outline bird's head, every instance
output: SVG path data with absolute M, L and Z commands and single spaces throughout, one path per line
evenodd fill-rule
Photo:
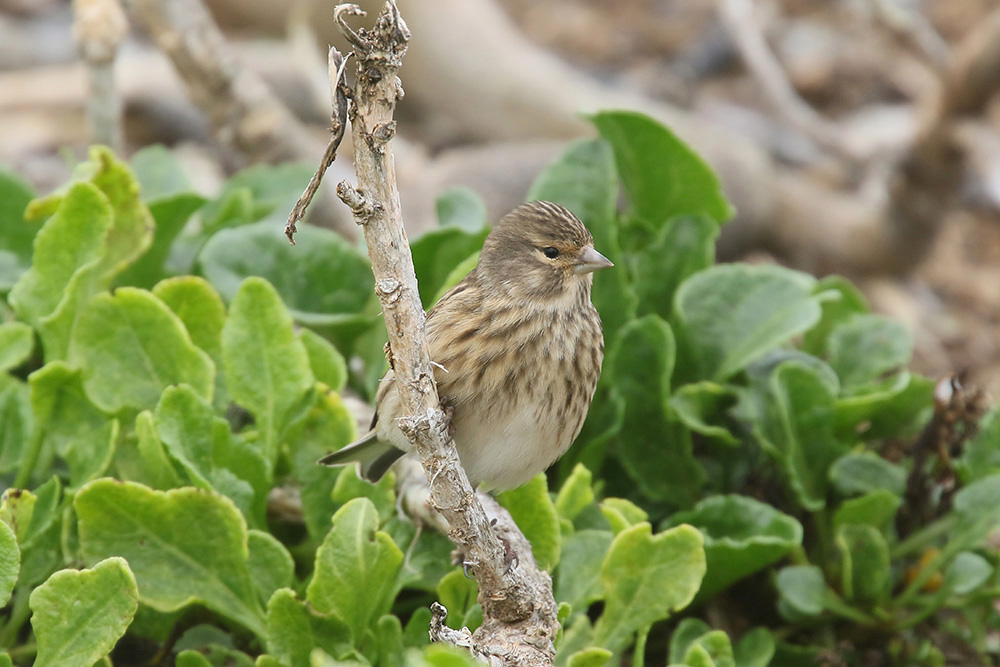
M 593 237 L 580 220 L 566 208 L 550 202 L 536 201 L 517 207 L 498 222 L 485 241 L 481 255 L 478 270 L 482 278 L 495 288 L 507 290 L 514 296 L 533 299 L 542 302 L 584 297 L 589 298 L 593 271 L 613 266 L 612 262 L 598 252 L 594 247 Z

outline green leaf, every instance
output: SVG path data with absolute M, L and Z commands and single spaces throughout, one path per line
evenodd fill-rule
M 215 365 L 216 370 L 214 383 L 213 402 L 218 409 L 223 410 L 227 408 L 230 402 L 223 369 L 221 335 L 226 316 L 225 307 L 220 296 L 205 279 L 195 276 L 182 276 L 163 280 L 153 287 L 153 294 L 164 302 L 182 321 L 194 344 L 209 355 Z
M 485 205 L 480 197 L 471 189 L 464 187 L 452 187 L 442 190 L 436 197 L 435 204 L 438 221 L 441 226 L 454 226 L 464 231 L 473 233 L 478 232 L 486 226 L 487 214 Z
M 708 438 L 726 445 L 736 445 L 740 442 L 726 427 L 711 423 L 714 420 L 719 420 L 726 410 L 736 402 L 737 394 L 729 387 L 712 382 L 705 381 L 681 386 L 669 399 L 670 406 L 677 417 L 687 428 Z
M 892 492 L 884 489 L 878 489 L 857 498 L 853 498 L 843 502 L 834 515 L 834 531 L 838 530 L 842 525 L 853 524 L 871 526 L 881 531 L 885 531 L 891 523 L 895 516 L 898 509 L 902 502 L 901 498 Z
M 164 280 L 153 286 L 153 294 L 169 307 L 184 325 L 190 336 L 192 342 L 215 359 L 221 355 L 221 334 L 226 315 L 225 308 L 221 298 L 208 282 L 198 276 L 181 276 Z
M 298 323 L 315 328 L 338 327 L 358 333 L 370 324 L 370 316 L 361 314 L 373 297 L 373 279 L 367 259 L 343 239 L 331 231 L 310 225 L 303 226 L 298 232 L 296 246 L 290 246 L 281 236 L 281 228 L 269 222 L 261 222 L 240 228 L 220 231 L 207 242 L 199 257 L 202 272 L 226 300 L 234 301 L 246 277 L 257 276 L 266 279 L 276 290 Z
M 378 483 L 373 483 L 359 477 L 355 466 L 344 466 L 335 477 L 336 481 L 330 495 L 334 503 L 338 506 L 346 504 L 355 498 L 364 497 L 371 501 L 377 510 L 380 521 L 386 521 L 397 513 L 397 507 L 393 481 L 389 476 L 383 477 Z M 329 512 L 325 518 L 325 522 L 327 529 L 333 512 Z M 325 473 L 329 477 L 332 471 L 326 468 Z
M 137 449 L 144 468 L 144 478 L 130 481 L 139 481 L 158 490 L 166 490 L 182 486 L 181 480 L 166 452 L 155 425 L 153 412 L 147 410 L 140 413 L 136 418 L 135 431 L 137 438 Z
M 789 566 L 781 569 L 777 576 L 776 583 L 780 597 L 779 603 L 796 613 L 808 617 L 817 616 L 824 610 L 825 583 L 822 572 L 817 566 L 807 566 Z
M 738 667 L 769 667 L 772 663 L 776 648 L 775 639 L 767 628 L 760 627 L 746 633 L 737 643 L 734 648 L 734 658 Z
M 294 581 L 294 562 L 291 555 L 282 543 L 268 532 L 257 530 L 248 530 L 248 547 L 249 557 L 247 563 L 254 584 L 262 603 L 266 603 L 277 590 L 290 587 Z
M 12 379 L 3 388 L 3 375 L 0 373 L 0 473 L 16 472 L 23 476 L 25 458 L 36 438 L 33 434 L 35 428 L 33 415 L 31 410 L 28 384 Z
M 616 263 L 621 263 L 622 253 L 616 216 L 618 189 L 614 158 L 609 143 L 600 139 L 582 139 L 573 142 L 536 178 L 528 194 L 528 201 L 550 201 L 564 206 L 577 215 L 593 235 L 595 248 Z M 606 271 L 601 271 L 593 278 L 592 299 L 601 315 L 604 330 L 608 341 L 630 319 L 635 316 L 637 299 L 628 282 L 624 265 Z
M 206 207 L 203 216 L 207 228 L 213 230 L 225 224 L 241 224 L 262 220 L 280 235 L 281 226 L 287 219 L 288 214 L 305 188 L 314 172 L 314 166 L 300 163 L 286 163 L 278 166 L 266 165 L 256 165 L 240 171 L 226 182 L 218 199 Z M 247 204 L 244 217 L 227 217 L 222 210 L 229 205 L 227 201 L 233 195 L 245 199 Z M 308 224 L 305 228 L 314 227 Z
M 811 292 L 816 281 L 811 276 L 773 265 L 728 264 L 716 266 L 698 273 L 684 282 L 676 293 L 675 316 L 680 325 L 679 336 L 680 358 L 688 359 L 693 379 L 711 379 L 721 383 L 770 350 L 812 327 L 820 317 L 820 299 Z
M 699 637 L 689 646 L 685 654 L 683 662 L 694 667 L 700 664 L 713 667 L 736 667 L 731 644 L 728 636 L 721 630 L 710 631 Z
M 5 521 L 0 521 L 0 605 L 6 605 L 17 581 L 20 569 L 21 557 L 17 539 L 13 530 Z
M 366 498 L 351 500 L 333 516 L 333 525 L 316 554 L 315 574 L 307 589 L 307 602 L 320 613 L 334 613 L 350 626 L 355 645 L 361 644 L 367 630 L 383 615 L 389 611 L 396 592 L 396 582 L 403 560 L 403 554 L 387 533 L 378 530 L 378 516 L 374 505 Z
M 604 593 L 600 578 L 602 564 L 614 537 L 610 531 L 588 530 L 581 530 L 565 538 L 563 545 L 563 553 L 555 575 L 555 594 L 557 602 L 568 602 L 574 610 L 585 612 L 591 604 L 603 598 Z
M 166 265 L 177 238 L 190 220 L 193 214 L 205 204 L 206 199 L 193 192 L 181 192 L 153 200 L 148 202 L 150 212 L 156 225 L 156 231 L 153 241 L 148 250 L 123 272 L 117 279 L 116 284 L 150 288 L 169 274 Z
M 76 487 L 102 474 L 113 459 L 119 428 L 118 421 L 110 419 L 95 406 L 85 393 L 80 371 L 71 368 L 63 362 L 51 362 L 29 376 L 32 409 L 35 417 L 37 446 L 45 452 L 55 452 L 69 464 L 71 484 Z
M 846 439 L 860 436 L 869 441 L 885 438 L 904 438 L 918 433 L 925 425 L 933 408 L 934 381 L 902 371 L 880 383 L 867 385 L 851 395 L 838 397 L 835 406 L 835 416 L 836 432 Z
M 9 301 L 21 320 L 35 326 L 57 309 L 74 275 L 78 271 L 97 264 L 104 255 L 106 238 L 113 223 L 113 211 L 107 197 L 91 183 L 78 183 L 71 186 L 53 214 L 36 234 L 34 241 L 34 256 L 31 268 L 22 275 L 10 292 Z
M 311 667 L 310 656 L 314 648 L 321 648 L 330 655 L 339 656 L 346 654 L 350 649 L 350 630 L 343 621 L 334 616 L 319 614 L 307 604 L 297 599 L 294 591 L 287 589 L 278 589 L 267 604 L 267 650 L 290 667 Z
M 258 499 L 257 507 L 253 507 L 254 488 L 249 479 L 243 479 L 226 465 L 232 454 L 232 438 L 228 422 L 215 416 L 212 407 L 185 384 L 167 388 L 163 393 L 155 412 L 156 429 L 168 452 L 182 467 L 193 484 L 203 489 L 216 491 L 229 497 L 249 518 L 263 525 L 265 509 L 264 489 Z M 262 467 L 267 466 L 258 454 Z
M 659 224 L 680 215 L 704 215 L 721 224 L 731 218 L 734 211 L 722 192 L 718 179 L 707 164 L 672 132 L 650 117 L 632 111 L 606 111 L 589 117 L 600 133 L 613 147 L 617 167 L 636 215 L 650 223 Z
M 888 546 L 880 531 L 871 526 L 846 524 L 837 530 L 836 541 L 841 554 L 842 589 L 845 600 L 872 603 L 882 601 L 889 592 L 890 578 L 890 559 Z
M 57 477 L 51 477 L 49 481 L 37 488 L 35 493 L 18 489 L 9 489 L 4 492 L 3 503 L 0 507 L 0 519 L 13 530 L 18 542 L 21 563 L 18 581 L 20 586 L 28 588 L 46 579 L 62 561 L 62 555 L 58 553 L 59 543 L 61 486 Z
M 606 373 L 613 393 L 618 395 L 625 405 L 624 423 L 614 448 L 623 465 L 644 495 L 652 499 L 666 501 L 677 506 L 686 506 L 693 502 L 705 479 L 704 471 L 693 455 L 690 434 L 681 423 L 669 417 L 667 402 L 670 392 L 670 382 L 676 354 L 673 334 L 669 325 L 657 316 L 650 315 L 630 322 L 620 330 L 609 354 Z
M 965 483 L 969 483 L 1000 472 L 1000 407 L 996 407 L 980 420 L 978 431 L 966 442 L 964 453 L 957 463 L 956 467 Z
M 176 194 L 192 191 L 191 184 L 180 162 L 170 150 L 162 145 L 152 145 L 141 148 L 133 154 L 130 163 L 136 178 L 140 185 L 140 190 L 144 199 L 148 201 L 162 199 Z
M 488 230 L 483 228 L 473 232 L 454 226 L 430 229 L 411 243 L 415 271 L 418 279 L 418 286 L 422 303 L 428 308 L 433 305 L 432 299 L 439 291 L 451 272 L 467 258 L 481 249 Z
M 508 510 L 522 532 L 531 544 L 533 555 L 540 569 L 551 571 L 559 561 L 561 546 L 561 533 L 559 519 L 556 508 L 548 491 L 547 479 L 544 473 L 540 473 L 527 483 L 500 494 L 497 499 Z
M 944 576 L 944 588 L 954 595 L 965 595 L 973 592 L 985 583 L 994 573 L 994 566 L 983 557 L 973 552 L 963 552 L 958 554 L 947 569 Z
M 834 392 L 820 370 L 797 361 L 787 361 L 774 369 L 767 389 L 755 389 L 764 407 L 760 408 L 759 421 L 754 424 L 753 429 L 762 446 L 770 453 L 785 472 L 792 490 L 801 505 L 812 512 L 825 507 L 828 483 L 828 471 L 833 462 L 844 452 L 845 446 L 834 438 L 832 431 L 832 420 Z
M 55 574 L 31 593 L 29 605 L 33 613 L 31 621 L 39 649 L 34 663 L 37 667 L 75 665 L 90 665 L 109 653 L 133 619 L 138 606 L 138 594 L 135 579 L 125 559 L 114 557 L 102 561 L 89 570 L 64 570 Z
M 478 250 L 457 264 L 445 278 L 438 291 L 433 298 L 433 303 L 437 303 L 449 290 L 463 280 L 478 264 L 480 253 Z M 381 370 L 382 366 L 380 364 L 377 369 Z M 379 325 L 377 329 L 385 329 Z M 381 378 L 381 374 L 376 378 Z
M 829 362 L 840 378 L 843 386 L 848 390 L 876 380 L 886 373 L 904 366 L 909 362 L 913 347 L 913 337 L 901 322 L 880 315 L 864 314 L 855 316 L 833 329 L 828 340 Z
M 32 262 L 32 242 L 38 227 L 25 221 L 25 210 L 35 195 L 30 187 L 13 174 L 0 169 L 0 294 L 10 290 L 24 272 L 28 270 Z
M 638 311 L 640 315 L 654 313 L 666 319 L 672 315 L 676 292 L 685 279 L 713 265 L 715 257 L 715 244 L 719 231 L 719 226 L 715 221 L 703 216 L 684 216 L 671 219 L 660 228 L 653 239 L 631 258 L 632 283 L 638 298 Z
M 582 649 L 570 655 L 566 661 L 566 667 L 602 667 L 610 661 L 613 655 L 612 651 L 599 647 L 589 647 L 591 648 Z
M 701 619 L 688 617 L 681 620 L 671 635 L 669 643 L 668 664 L 677 664 L 682 663 L 691 646 L 701 637 L 711 632 L 711 627 Z
M 81 550 L 89 563 L 114 555 L 126 558 L 135 574 L 142 602 L 159 611 L 173 611 L 197 602 L 242 625 L 261 637 L 265 636 L 264 613 L 258 602 L 248 567 L 248 536 L 245 520 L 230 500 L 218 495 L 189 487 L 160 493 L 134 483 L 103 479 L 89 483 L 77 493 L 73 503 L 78 517 Z
M 29 217 L 53 214 L 35 237 L 35 253 L 32 268 L 21 277 L 11 294 L 11 302 L 20 316 L 38 329 L 44 344 L 46 359 L 61 359 L 65 357 L 70 335 L 80 309 L 93 294 L 107 287 L 112 277 L 145 252 L 152 240 L 154 223 L 149 211 L 138 197 L 138 185 L 128 168 L 106 148 L 95 147 L 90 150 L 90 161 L 80 165 L 74 175 L 74 182 L 65 193 L 58 192 L 33 202 L 28 209 Z
M 273 287 L 263 279 L 249 277 L 240 288 L 231 305 L 229 317 L 222 330 L 223 360 L 227 381 L 233 400 L 254 414 L 267 459 L 272 462 L 276 460 L 284 431 L 295 418 L 305 396 L 313 388 L 314 380 L 305 347 L 295 335 L 291 316 Z
M 32 328 L 23 322 L 9 322 L 0 324 L 0 372 L 7 371 L 20 365 L 30 357 L 34 346 L 34 334 Z
M 316 379 L 334 391 L 340 392 L 345 388 L 348 377 L 347 363 L 343 355 L 326 339 L 309 329 L 304 328 L 299 331 L 298 336 L 306 350 L 311 368 Z
M 882 489 L 886 490 L 897 496 L 902 496 L 906 486 L 907 471 L 872 452 L 846 454 L 833 463 L 830 469 L 830 479 L 837 491 L 844 496 L 859 495 Z
M 818 357 L 825 358 L 828 352 L 828 341 L 830 334 L 836 327 L 857 315 L 867 313 L 869 309 L 866 299 L 859 289 L 847 279 L 840 276 L 832 275 L 821 278 L 815 285 L 814 293 L 833 295 L 837 297 L 824 299 L 821 306 L 822 315 L 818 323 L 804 334 L 802 347 L 803 351 Z
M 293 474 L 300 486 L 305 523 L 311 537 L 318 543 L 329 531 L 331 517 L 340 505 L 332 499 L 335 484 L 340 484 L 340 478 L 328 468 L 315 464 L 320 457 L 353 441 L 357 434 L 355 419 L 345 405 L 341 396 L 332 390 L 315 391 L 315 403 L 303 422 L 291 432 L 288 441 L 293 448 L 292 455 Z M 390 475 L 374 487 L 369 483 L 363 482 L 371 490 L 367 495 L 387 493 L 391 513 L 395 511 Z M 359 494 L 358 487 L 346 489 L 353 497 Z
M 573 469 L 571 474 L 561 486 L 556 498 L 555 505 L 558 514 L 561 518 L 571 521 L 587 506 L 591 504 L 595 498 L 592 486 L 593 482 L 593 477 L 590 471 L 581 464 L 577 464 Z
M 595 644 L 617 652 L 625 647 L 630 636 L 639 629 L 669 616 L 671 612 L 684 608 L 692 601 L 705 573 L 705 560 L 702 535 L 691 526 L 681 526 L 653 535 L 649 523 L 642 523 L 619 533 L 613 541 L 602 566 L 601 579 L 605 592 L 605 608 L 595 627 Z
M 648 513 L 640 507 L 625 498 L 606 498 L 600 504 L 600 509 L 611 525 L 612 531 L 616 535 L 625 529 L 648 520 Z
M 736 582 L 775 563 L 802 543 L 803 529 L 798 521 L 769 505 L 745 496 L 735 495 L 711 496 L 698 503 L 693 510 L 676 513 L 669 518 L 669 525 L 691 524 L 704 535 L 707 573 L 699 595 L 699 599 L 707 599 Z
M 117 158 L 109 148 L 94 145 L 89 152 L 89 161 L 82 165 L 81 173 L 89 173 L 89 179 L 107 198 L 114 213 L 113 222 L 105 240 L 105 251 L 100 264 L 99 274 L 109 278 L 119 273 L 144 253 L 150 246 L 153 239 L 155 224 L 149 210 L 139 198 L 139 185 L 129 167 Z
M 133 288 L 120 288 L 113 294 L 98 294 L 80 314 L 70 345 L 70 361 L 82 368 L 85 391 L 96 406 L 111 414 L 127 407 L 146 409 L 155 406 L 163 390 L 169 386 L 182 383 L 189 384 L 201 397 L 210 398 L 213 390 L 214 364 L 206 353 L 194 346 L 181 320 L 161 301 L 149 292 Z
M 197 651 L 189 649 L 179 652 L 176 659 L 175 667 L 213 667 L 209 659 Z

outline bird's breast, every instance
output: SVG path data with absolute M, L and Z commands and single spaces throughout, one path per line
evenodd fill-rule
M 473 483 L 484 482 L 499 489 L 521 485 L 562 456 L 580 431 L 598 380 L 603 354 L 603 340 L 599 318 L 588 302 L 586 310 L 536 313 L 533 317 L 515 317 L 503 312 L 477 323 L 475 334 L 439 352 L 436 360 L 444 367 L 434 372 L 441 394 L 454 404 L 455 441 L 464 467 Z

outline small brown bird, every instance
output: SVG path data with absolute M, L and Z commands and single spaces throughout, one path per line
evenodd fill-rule
M 593 237 L 579 219 L 564 207 L 548 202 L 534 202 L 520 206 L 500 220 L 485 240 L 477 268 L 439 300 L 426 317 L 426 333 L 439 394 L 453 407 L 452 423 L 455 443 L 462 464 L 474 488 L 480 483 L 498 491 L 522 485 L 562 456 L 580 432 L 599 378 L 604 348 L 601 320 L 590 300 L 593 272 L 614 265 L 593 247 Z M 362 475 L 371 481 L 379 480 L 393 462 L 411 448 L 397 424 L 401 408 L 392 370 L 384 376 L 376 397 L 376 412 L 370 431 L 359 440 L 319 460 L 324 465 L 338 465 L 359 460 Z

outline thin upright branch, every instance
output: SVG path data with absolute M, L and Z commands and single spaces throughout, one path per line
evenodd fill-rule
M 536 567 L 527 542 L 498 505 L 492 513 L 505 521 L 494 526 L 468 480 L 449 434 L 448 419 L 440 404 L 424 329 L 425 316 L 419 297 L 412 258 L 402 220 L 391 145 L 395 130 L 394 110 L 404 91 L 397 75 L 411 35 L 393 0 L 388 0 L 372 29 L 352 29 L 346 18 L 363 14 L 356 5 L 340 5 L 335 9 L 336 21 L 357 55 L 356 79 L 348 115 L 351 121 L 358 186 L 342 180 L 336 190 L 363 229 L 387 329 L 395 376 L 404 415 L 398 422 L 419 456 L 430 486 L 431 504 L 448 520 L 450 537 L 462 553 L 468 570 L 476 578 L 485 621 L 472 637 L 472 652 L 496 665 L 551 665 L 554 656 L 553 639 L 558 628 L 550 577 Z M 505 531 L 504 539 L 518 552 L 518 565 L 512 568 L 508 552 L 494 532 L 498 528 Z
M 302 220 L 308 207 L 318 190 L 326 171 L 336 158 L 337 152 L 344 136 L 347 123 L 347 88 L 343 81 L 347 61 L 351 54 L 344 58 L 336 48 L 331 46 L 328 55 L 328 67 L 331 85 L 331 103 L 332 107 L 331 126 L 331 136 L 318 169 L 311 178 L 305 190 L 298 200 L 290 213 L 284 232 L 291 245 L 295 245 L 294 236 L 297 230 L 296 223 Z
M 73 34 L 79 52 L 87 67 L 88 77 L 88 90 L 86 106 L 87 129 L 91 142 L 106 145 L 119 153 L 123 146 L 122 115 L 122 102 L 114 79 L 114 61 L 119 46 L 128 31 L 128 24 L 118 0 L 73 0 L 74 15 Z

